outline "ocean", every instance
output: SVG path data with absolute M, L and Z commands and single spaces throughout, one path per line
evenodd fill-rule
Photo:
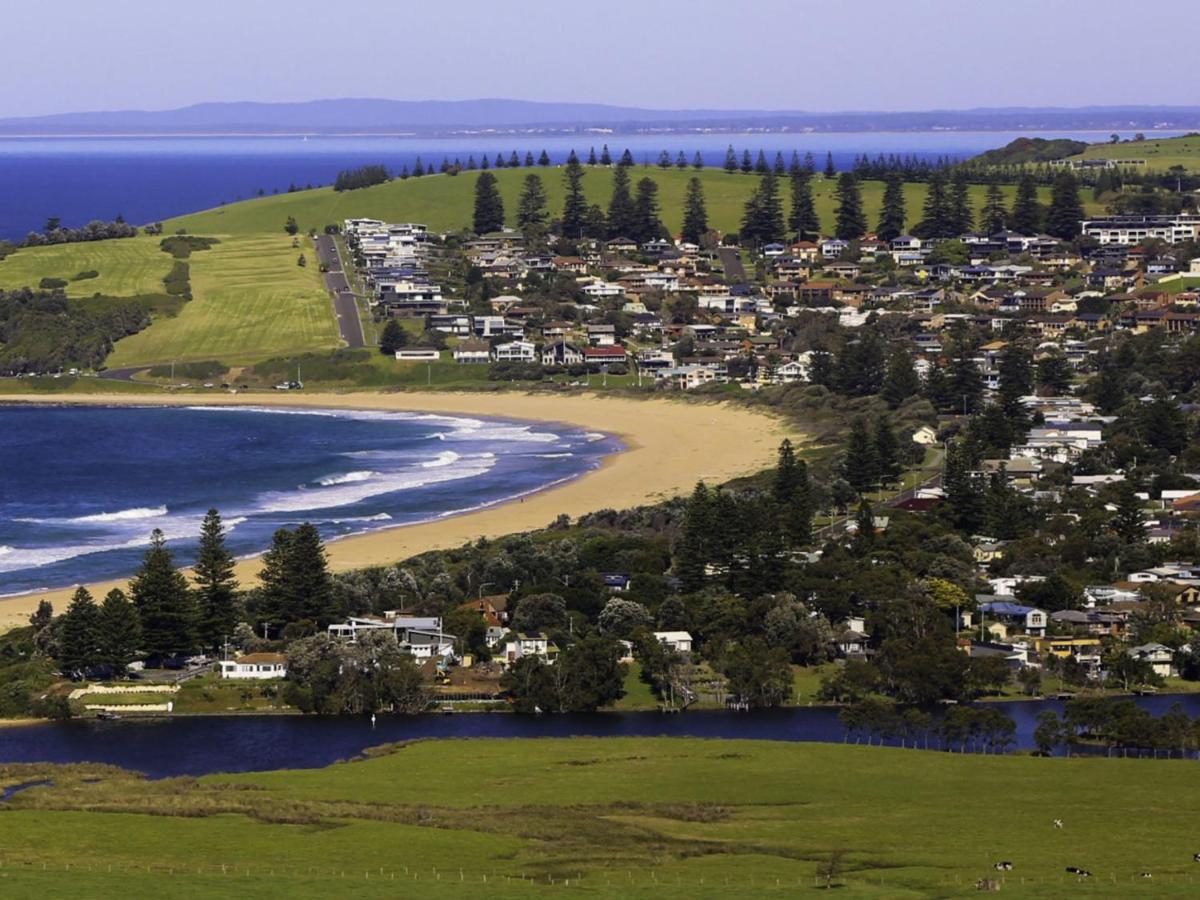
M 585 160 L 589 149 L 608 144 L 615 158 L 627 147 L 637 162 L 654 162 L 665 149 L 673 160 L 682 149 L 689 161 L 699 151 L 708 166 L 720 166 L 730 144 L 737 149 L 764 150 L 772 162 L 776 153 L 811 152 L 822 167 L 828 151 L 839 168 L 848 168 L 857 155 L 898 154 L 933 160 L 942 157 L 962 159 L 1005 144 L 1019 136 L 1065 137 L 1093 141 L 1108 138 L 1100 133 L 946 132 L 625 135 L 606 133 L 564 136 L 518 135 L 444 138 L 350 137 L 0 138 L 0 239 L 16 240 L 42 227 L 49 217 L 59 217 L 65 226 L 76 227 L 94 219 L 108 220 L 120 215 L 130 222 L 142 224 L 267 193 L 331 183 L 340 169 L 382 162 L 395 172 L 421 158 L 425 164 L 486 155 L 494 162 L 497 153 L 539 154 L 544 148 L 554 162 L 563 162 L 572 148 Z
M 614 438 L 569 427 L 500 419 L 385 412 L 214 407 L 82 407 L 0 405 L 0 596 L 125 576 L 136 570 L 153 528 L 162 529 L 181 564 L 192 562 L 201 518 L 210 506 L 219 509 L 229 529 L 229 549 L 241 557 L 266 549 L 276 528 L 314 522 L 327 539 L 474 510 L 586 474 L 620 446 Z

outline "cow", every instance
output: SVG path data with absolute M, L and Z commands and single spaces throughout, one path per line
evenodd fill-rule
M 1013 869 L 1013 864 L 1009 861 L 1001 861 L 995 863 L 993 867 L 995 870 L 1002 871 L 1009 871 Z
M 1061 829 L 1064 827 L 1062 819 L 1053 819 L 1053 827 L 1057 829 Z M 1197 855 L 1200 856 L 1200 854 Z

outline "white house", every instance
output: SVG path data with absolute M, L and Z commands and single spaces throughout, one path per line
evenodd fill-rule
M 287 675 L 286 658 L 280 653 L 252 653 L 233 660 L 224 660 L 220 662 L 221 677 L 227 679 L 264 680 L 282 678 Z
M 504 644 L 502 662 L 506 665 L 512 665 L 518 660 L 527 656 L 533 656 L 541 658 L 552 663 L 558 653 L 558 648 L 544 633 L 538 632 L 530 633 L 510 633 Z
M 493 350 L 494 359 L 498 362 L 510 362 L 533 363 L 536 358 L 536 349 L 533 343 L 526 341 L 514 341 L 509 343 L 498 345 Z
M 436 348 L 428 347 L 406 347 L 395 350 L 395 358 L 397 361 L 412 362 L 433 362 L 440 360 L 440 353 Z
M 655 639 L 672 651 L 680 653 L 688 653 L 692 652 L 693 639 L 688 631 L 663 631 L 653 633 Z
M 1155 674 L 1164 677 L 1172 677 L 1178 674 L 1174 664 L 1174 652 L 1164 645 L 1154 642 L 1131 648 L 1127 652 L 1130 656 L 1148 663 Z

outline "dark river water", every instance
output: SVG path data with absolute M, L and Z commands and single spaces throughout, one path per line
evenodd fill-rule
M 354 756 L 373 745 L 419 738 L 495 738 L 660 736 L 791 741 L 842 742 L 844 734 L 836 708 L 812 707 L 758 712 L 695 711 L 676 715 L 642 712 L 530 717 L 505 714 L 468 714 L 408 716 L 380 716 L 373 728 L 368 717 L 230 716 L 131 719 L 109 722 L 82 720 L 0 728 L 0 762 L 107 763 L 159 777 L 230 772 L 319 767 Z M 1062 704 L 1056 701 L 997 703 L 1017 724 L 1015 749 L 1031 749 L 1037 714 L 1048 708 L 1061 712 Z M 1159 716 L 1177 701 L 1190 716 L 1200 715 L 1200 695 L 1138 697 L 1137 704 Z

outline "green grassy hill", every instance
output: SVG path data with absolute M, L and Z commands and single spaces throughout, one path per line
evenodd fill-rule
M 1108 143 L 1093 144 L 1075 158 L 1092 159 L 1113 159 L 1117 160 L 1142 159 L 1146 161 L 1146 168 L 1159 171 L 1166 170 L 1175 165 L 1181 165 L 1190 171 L 1200 171 L 1200 135 L 1192 135 L 1173 138 L 1159 138 L 1149 135 L 1145 141 L 1124 141 L 1116 144 Z
M 829 868 L 840 895 L 862 897 L 966 896 L 979 878 L 1003 878 L 1004 897 L 1192 897 L 1197 889 L 1193 819 L 1200 793 L 1189 762 L 979 756 L 853 746 L 684 739 L 576 739 L 423 741 L 374 758 L 323 769 L 146 782 L 111 770 L 14 766 L 0 768 L 0 785 L 51 777 L 55 784 L 14 794 L 0 814 L 0 884 L 7 895 L 115 897 L 169 893 L 191 897 L 463 896 L 469 894 L 509 897 L 577 892 L 587 896 L 677 898 L 817 894 Z M 1094 876 L 1082 885 L 1065 867 L 1087 868 Z M 1011 873 L 992 869 L 999 859 L 1013 862 Z
M 420 222 L 439 232 L 469 227 L 472 218 L 474 185 L 479 172 L 464 172 L 456 176 L 436 175 L 394 181 L 364 189 L 336 193 L 331 187 L 258 198 L 166 221 L 167 232 L 182 228 L 197 234 L 237 234 L 281 232 L 288 216 L 293 216 L 304 231 L 355 217 L 368 217 L 397 222 Z M 648 176 L 658 183 L 663 222 L 674 232 L 680 228 L 687 180 L 698 174 L 703 183 L 711 226 L 727 232 L 739 230 L 745 202 L 758 183 L 758 177 L 709 168 L 700 171 L 638 167 L 633 170 L 633 182 Z M 499 182 L 509 225 L 513 225 L 522 181 L 531 170 L 541 176 L 546 187 L 551 215 L 557 215 L 563 206 L 563 168 L 551 168 L 491 170 Z M 606 208 L 611 194 L 612 169 L 585 167 L 584 187 L 589 200 Z M 813 182 L 816 206 L 824 228 L 831 232 L 835 219 L 834 180 L 818 175 Z M 863 198 L 870 225 L 878 219 L 884 184 L 870 181 L 863 183 Z M 918 221 L 927 191 L 925 184 L 910 184 L 905 188 L 910 225 Z M 977 211 L 982 205 L 986 188 L 972 185 L 972 202 Z M 788 186 L 785 178 L 781 184 L 786 210 Z M 1010 203 L 1015 189 L 1009 185 L 1005 191 Z M 1050 195 L 1043 189 L 1043 202 Z
M 66 292 L 70 297 L 89 297 L 97 293 L 109 296 L 130 296 L 161 293 L 163 289 L 162 279 L 171 268 L 172 258 L 159 249 L 159 237 L 134 237 L 82 243 L 64 244 L 23 249 L 0 260 L 0 289 L 36 288 L 42 278 L 56 278 L 69 281 Z M 99 272 L 98 277 L 72 281 L 78 274 L 89 270 Z

